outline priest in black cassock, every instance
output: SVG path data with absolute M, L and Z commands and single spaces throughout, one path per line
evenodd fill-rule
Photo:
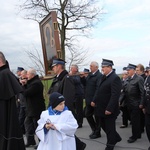
M 17 116 L 16 100 L 15 95 L 21 92 L 22 90 L 22 89 L 14 74 L 9 70 L 9 66 L 8 63 L 5 58 L 4 54 L 1 51 L 0 54 L 0 121 L 1 119 L 0 128 L 0 150 L 25 150 L 24 140 L 23 139 L 23 135 L 21 129 L 19 125 L 18 114 Z

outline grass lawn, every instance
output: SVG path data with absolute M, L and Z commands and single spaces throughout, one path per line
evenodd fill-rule
M 52 82 L 52 80 L 42 80 L 42 82 L 44 86 L 44 95 L 46 107 L 48 106 L 49 99 L 49 95 L 47 94 Z

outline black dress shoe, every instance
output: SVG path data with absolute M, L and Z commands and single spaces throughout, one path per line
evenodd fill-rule
M 37 149 L 38 147 L 38 145 L 34 146 L 34 149 Z
M 35 146 L 36 145 L 35 141 L 34 143 L 29 143 L 25 144 L 25 147 Z
M 141 139 L 141 135 L 140 135 L 136 138 L 132 137 L 134 136 L 129 137 L 129 139 Z
M 101 136 L 100 132 L 99 134 L 94 134 L 90 136 L 90 139 L 95 139 L 101 137 Z
M 35 144 L 25 144 L 25 147 L 35 146 Z
M 30 144 L 25 144 L 25 147 L 30 147 Z
M 132 135 L 131 137 L 128 138 L 131 139 L 133 138 L 134 139 Z
M 147 149 L 150 150 L 150 147 Z
M 79 127 L 77 128 L 82 128 L 82 124 L 81 124 L 77 126 Z
M 113 150 L 114 148 L 115 147 L 111 147 L 108 146 L 104 149 L 107 150 Z
M 89 137 L 93 135 L 95 132 L 93 130 L 92 132 L 89 136 Z
M 128 126 L 126 125 L 121 125 L 120 128 L 126 128 Z
M 123 139 L 120 137 L 119 137 L 117 138 L 117 142 L 119 142 Z
M 128 141 L 128 143 L 132 143 L 136 141 L 138 139 L 130 138 L 126 141 Z
M 86 144 L 84 142 L 81 149 L 82 150 L 84 150 L 86 148 Z

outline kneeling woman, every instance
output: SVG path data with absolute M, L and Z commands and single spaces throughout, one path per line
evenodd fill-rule
M 38 137 L 40 140 L 40 142 L 37 150 L 51 150 L 49 149 L 58 150 L 76 150 L 76 146 L 75 139 L 74 135 L 77 129 L 78 125 L 76 120 L 73 115 L 71 111 L 69 111 L 67 107 L 65 105 L 65 100 L 63 96 L 57 92 L 55 92 L 50 95 L 50 101 L 49 105 L 48 110 L 42 112 L 39 120 L 38 121 L 38 126 L 36 130 L 36 133 Z

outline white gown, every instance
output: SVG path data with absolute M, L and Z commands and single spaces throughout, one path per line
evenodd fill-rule
M 48 110 L 44 111 L 43 111 L 39 120 L 38 121 L 38 126 L 36 130 L 36 134 L 40 140 L 37 150 L 76 150 L 76 145 L 74 135 L 78 126 L 76 120 L 72 114 L 71 111 L 67 110 L 63 111 L 60 115 L 49 115 L 49 114 Z M 47 121 L 53 123 L 55 126 L 57 130 L 54 130 L 50 129 L 45 135 L 44 130 L 44 125 L 45 125 Z

